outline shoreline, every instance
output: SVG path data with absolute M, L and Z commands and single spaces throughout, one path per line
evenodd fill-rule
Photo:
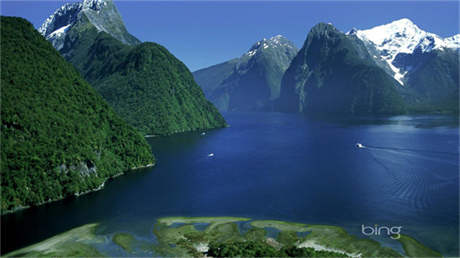
M 81 246 L 89 254 L 97 253 L 102 257 L 104 249 L 95 248 L 94 244 L 100 239 L 112 239 L 106 247 L 113 248 L 117 246 L 123 248 L 128 256 L 133 256 L 137 244 L 142 243 L 148 248 L 136 250 L 150 254 L 153 250 L 159 256 L 169 254 L 176 256 L 183 256 L 190 253 L 184 253 L 184 248 L 190 247 L 204 254 L 209 250 L 209 244 L 216 241 L 224 236 L 232 238 L 237 237 L 252 241 L 262 241 L 278 249 L 284 246 L 294 245 L 298 248 L 311 248 L 317 251 L 326 251 L 350 257 L 366 257 L 376 255 L 380 257 L 437 257 L 442 255 L 409 236 L 404 235 L 403 252 L 384 246 L 381 242 L 367 238 L 358 238 L 345 231 L 342 227 L 324 224 L 325 225 L 308 224 L 277 220 L 259 220 L 247 217 L 179 217 L 162 217 L 154 219 L 152 232 L 158 241 L 143 242 L 137 238 L 135 233 L 123 230 L 101 235 L 96 233 L 95 229 L 100 222 L 81 225 L 36 243 L 14 250 L 2 256 L 14 256 L 19 254 L 37 256 L 51 252 L 57 252 L 56 256 L 69 256 L 68 247 L 83 239 L 90 240 Z M 254 234 L 249 231 L 242 233 L 239 229 L 238 223 L 247 223 Z M 268 235 L 267 228 L 276 228 L 279 232 L 275 238 Z M 124 234 L 128 241 L 117 241 L 113 239 L 114 234 Z M 280 234 L 290 234 L 294 232 L 295 239 L 283 238 Z M 195 226 L 201 224 L 207 224 L 206 228 L 200 229 Z M 310 232 L 305 236 L 298 236 L 298 232 Z M 175 243 L 173 247 L 164 243 Z
M 137 170 L 139 169 L 152 167 L 156 164 L 153 163 L 148 163 L 150 164 L 142 165 L 144 166 L 133 167 L 128 170 L 128 171 L 131 170 Z M 117 178 L 119 176 L 118 174 Z
M 312 248 L 317 251 L 326 251 L 338 253 L 351 257 L 355 258 L 356 257 L 361 257 L 361 253 L 349 253 L 342 250 L 333 248 L 329 248 L 320 244 L 318 244 L 313 240 L 307 240 L 297 245 L 297 247 L 302 248 Z
M 131 168 L 125 171 L 115 174 L 104 179 L 104 180 L 98 187 L 91 189 L 89 189 L 83 192 L 77 192 L 65 197 L 61 197 L 56 199 L 50 200 L 33 205 L 22 206 L 18 206 L 10 210 L 2 211 L 0 216 L 4 216 L 4 215 L 16 213 L 16 212 L 28 209 L 32 207 L 36 207 L 55 202 L 60 201 L 73 197 L 78 198 L 78 197 L 102 190 L 105 186 L 108 180 L 116 178 L 125 174 L 126 172 L 136 170 L 143 168 L 153 167 L 156 164 L 152 163 L 149 163 L 149 164 L 141 166 Z
M 230 126 L 232 125 L 225 123 L 226 124 L 221 126 L 209 128 L 197 128 L 188 130 L 176 131 L 164 134 L 148 134 L 142 136 L 145 138 L 157 138 L 173 136 L 182 134 L 193 133 L 209 132 L 215 130 L 232 127 Z

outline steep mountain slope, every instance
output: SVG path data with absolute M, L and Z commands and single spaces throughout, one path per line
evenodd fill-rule
M 398 55 L 398 57 L 402 57 L 399 66 L 405 69 L 411 68 L 410 72 L 407 77 L 407 84 L 406 89 L 407 95 L 406 99 L 408 110 L 416 112 L 427 112 L 458 113 L 459 105 L 459 52 L 451 49 L 431 51 L 427 53 L 415 52 L 406 56 Z
M 282 79 L 281 94 L 278 104 L 278 109 L 282 111 L 295 112 L 338 114 L 397 114 L 405 111 L 403 101 L 397 90 L 397 82 L 376 65 L 362 42 L 353 35 L 345 35 L 329 24 L 320 23 L 312 28 L 308 35 L 304 45 L 292 62 Z
M 398 64 L 402 56 L 415 53 L 428 53 L 435 50 L 441 50 L 460 47 L 460 34 L 444 39 L 435 34 L 427 32 L 422 30 L 409 19 L 405 18 L 383 25 L 377 26 L 367 30 L 358 30 L 354 29 L 348 33 L 355 35 L 362 40 L 369 46 L 375 47 L 378 52 L 375 58 L 384 60 L 392 70 L 395 78 L 400 84 L 404 85 L 405 80 L 405 76 L 411 69 L 406 69 Z
M 115 110 L 131 124 L 146 134 L 162 135 L 186 131 L 221 127 L 225 125 L 225 121 L 212 104 L 206 100 L 200 88 L 195 82 L 192 75 L 184 64 L 177 59 L 163 47 L 154 43 L 143 43 L 132 47 L 124 45 L 107 34 L 99 33 L 94 43 L 87 53 L 87 59 L 80 68 L 84 75 L 105 99 L 111 103 Z
M 2 87 L 1 102 L 1 117 L 2 121 L 1 138 L 1 207 L 2 211 L 24 206 L 33 205 L 55 200 L 101 187 L 106 179 L 131 168 L 155 163 L 149 146 L 141 135 L 123 121 L 80 75 L 72 65 L 66 62 L 54 48 L 33 27 L 30 23 L 21 18 L 1 17 L 1 83 Z
M 39 29 L 39 32 L 49 40 L 57 50 L 61 50 L 64 46 L 64 42 L 71 45 L 72 40 L 66 38 L 75 25 L 79 24 L 83 20 L 87 23 L 93 25 L 97 31 L 104 31 L 124 43 L 132 45 L 141 43 L 138 39 L 128 33 L 123 22 L 121 17 L 112 1 L 96 0 L 86 0 L 82 2 L 68 3 L 57 10 L 45 21 Z
M 435 34 L 424 31 L 408 19 L 402 19 L 366 30 L 352 30 L 347 34 L 355 35 L 362 40 L 378 65 L 395 78 L 404 87 L 402 91 L 409 111 L 426 112 L 458 112 L 458 95 L 459 83 L 458 79 L 460 38 L 459 34 L 444 39 Z
M 195 71 L 193 75 L 196 81 L 203 90 L 204 94 L 209 98 L 213 91 L 217 89 L 223 82 L 227 78 L 235 71 L 235 66 L 240 62 L 240 58 L 235 58 L 228 61 Z
M 297 52 L 297 48 L 287 39 L 279 34 L 269 39 L 264 39 L 254 44 L 247 53 L 237 59 L 233 59 L 227 62 L 199 70 L 193 73 L 197 82 L 203 89 L 209 99 L 222 111 L 238 111 L 271 110 L 273 101 L 279 97 L 281 80 L 282 76 Z
M 124 28 L 121 21 L 111 0 L 85 0 L 81 5 L 82 9 L 78 11 L 77 18 L 72 21 L 71 26 L 65 33 L 60 51 L 66 59 L 72 63 L 91 84 L 125 120 L 145 134 L 156 135 L 166 135 L 180 132 L 221 127 L 226 125 L 225 121 L 212 104 L 206 100 L 201 90 L 194 80 L 192 75 L 184 64 L 177 59 L 162 46 L 152 43 L 141 43 L 133 45 L 123 44 L 122 42 L 133 43 L 125 33 L 117 33 Z M 119 30 L 112 31 L 111 20 L 117 21 Z M 51 31 L 45 22 L 42 31 Z M 59 20 L 54 15 L 47 20 Z

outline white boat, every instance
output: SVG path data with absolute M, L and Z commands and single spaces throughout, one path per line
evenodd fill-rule
M 207 134 L 204 132 L 201 133 L 202 137 L 203 136 Z
M 356 143 L 356 147 L 359 148 L 365 148 L 365 146 L 360 143 Z
M 209 155 L 208 153 L 208 157 L 213 157 L 214 155 L 214 153 L 210 153 Z

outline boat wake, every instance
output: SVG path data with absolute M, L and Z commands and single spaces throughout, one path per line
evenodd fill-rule
M 370 154 L 375 162 L 380 165 L 391 179 L 391 184 L 385 184 L 382 190 L 394 200 L 406 205 L 408 204 L 413 207 L 419 210 L 429 209 L 433 205 L 434 201 L 432 198 L 433 192 L 445 191 L 448 188 L 455 187 L 458 182 L 459 177 L 458 173 L 446 173 L 445 169 L 441 170 L 434 170 L 419 164 L 422 162 L 430 162 L 442 163 L 436 166 L 446 166 L 458 167 L 458 154 L 449 152 L 403 148 L 384 147 L 376 146 L 365 146 L 365 150 Z M 407 164 L 414 164 L 405 169 L 400 169 L 407 166 Z M 401 166 L 402 162 L 406 166 Z M 456 170 L 452 167 L 452 171 Z M 451 172 L 451 169 L 446 170 Z
M 441 151 L 429 150 L 420 149 L 402 148 L 388 147 L 378 146 L 366 145 L 365 147 L 369 149 L 384 150 L 401 151 L 405 151 L 422 153 L 441 154 L 443 154 L 456 156 L 460 155 L 458 153 Z
M 369 151 L 374 151 L 373 153 L 377 155 L 381 152 L 385 152 L 389 154 L 393 154 L 398 155 L 398 157 L 406 160 L 409 162 L 414 162 L 414 159 L 421 159 L 440 163 L 453 165 L 454 166 L 458 166 L 458 153 L 440 151 L 430 150 L 403 148 L 386 147 L 372 146 L 366 145 L 365 148 Z

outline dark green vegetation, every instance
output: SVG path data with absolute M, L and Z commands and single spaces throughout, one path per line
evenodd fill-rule
M 431 112 L 442 113 L 458 113 L 459 109 L 459 52 L 451 49 L 445 49 L 441 50 L 437 50 L 427 53 L 422 53 L 415 51 L 415 54 L 397 55 L 397 61 L 400 66 L 405 68 L 412 67 L 408 75 L 407 85 L 404 94 L 407 104 L 408 110 L 412 112 L 427 113 Z
M 317 251 L 312 248 L 299 248 L 295 246 L 285 246 L 280 249 L 279 250 L 265 242 L 259 241 L 236 241 L 238 242 L 215 243 L 214 242 L 210 244 L 207 254 L 212 257 L 349 257 L 346 255 L 328 251 Z
M 2 121 L 1 134 L 1 210 L 5 211 L 19 207 L 39 204 L 96 189 L 108 178 L 131 168 L 154 163 L 150 147 L 139 133 L 125 123 L 78 73 L 33 27 L 30 23 L 21 18 L 1 17 L 1 117 Z
M 194 72 L 194 76 L 197 82 L 203 89 L 207 97 L 222 111 L 272 111 L 273 100 L 279 97 L 280 91 L 281 79 L 285 71 L 296 54 L 297 50 L 293 43 L 280 35 L 271 38 L 262 40 L 253 45 L 248 52 L 238 59 L 233 59 L 229 61 Z
M 80 62 L 86 66 L 78 66 L 84 75 L 100 93 L 126 121 L 146 134 L 165 135 L 180 132 L 221 127 L 225 126 L 225 120 L 211 103 L 207 101 L 198 85 L 194 82 L 192 74 L 188 70 L 185 65 L 168 52 L 164 47 L 154 43 L 143 43 L 134 47 L 123 45 L 105 33 L 99 33 L 86 56 L 90 61 Z
M 146 256 L 201 257 L 205 255 L 215 257 L 348 257 L 352 256 L 371 257 L 401 257 L 402 255 L 392 249 L 382 246 L 374 240 L 358 238 L 347 233 L 341 227 L 322 225 L 309 225 L 288 222 L 268 220 L 252 220 L 245 218 L 223 217 L 169 217 L 159 219 L 154 226 L 155 241 L 149 241 L 145 239 L 138 239 L 129 233 L 115 233 L 111 240 L 104 235 L 96 235 L 97 224 L 89 224 L 69 231 L 34 245 L 18 250 L 6 256 L 68 256 L 72 253 L 76 256 L 100 256 L 106 254 L 110 256 L 110 254 L 104 253 L 113 248 L 117 249 L 122 248 L 128 256 Z M 400 240 L 403 245 L 406 255 L 424 257 L 440 255 L 408 236 L 402 236 Z M 65 249 L 73 244 L 83 247 L 78 253 L 74 253 L 75 248 Z M 278 232 L 276 237 L 269 237 L 267 228 Z M 104 251 L 99 251 L 94 248 L 96 243 Z
M 397 90 L 399 86 L 395 80 L 382 69 L 375 64 L 361 41 L 354 36 L 345 35 L 329 24 L 320 23 L 312 28 L 302 48 L 294 59 L 284 75 L 282 80 L 281 93 L 278 105 L 278 110 L 290 112 L 301 112 L 319 114 L 348 114 L 352 115 L 379 114 L 397 114 L 405 112 L 405 106 L 402 98 Z
M 195 82 L 188 68 L 165 48 L 155 43 L 144 43 L 133 45 L 123 44 L 118 38 L 114 37 L 110 30 L 102 31 L 98 29 L 100 24 L 90 17 L 83 13 L 71 26 L 65 34 L 63 46 L 60 50 L 61 54 L 78 69 L 83 76 L 108 102 L 120 116 L 144 134 L 155 135 L 167 135 L 180 132 L 209 129 L 227 126 L 225 120 L 211 103 L 207 101 L 201 89 Z M 111 1 L 102 1 L 110 3 L 113 9 L 101 8 L 97 14 L 101 17 L 110 17 L 116 10 Z
M 219 257 L 286 257 L 290 256 L 297 257 L 347 257 L 344 253 L 297 247 L 303 238 L 297 236 L 296 231 L 305 231 L 305 225 L 293 223 L 286 227 L 282 227 L 284 222 L 276 221 L 270 223 L 279 223 L 281 228 L 277 239 L 267 238 L 267 232 L 264 228 L 252 227 L 242 235 L 238 227 L 238 223 L 244 223 L 249 220 L 244 218 L 221 217 L 223 218 L 204 217 L 190 218 L 180 217 L 160 218 L 154 228 L 154 233 L 159 243 L 150 247 L 155 253 L 161 256 L 191 256 L 200 257 L 207 253 L 208 256 Z M 199 229 L 194 225 L 198 224 L 205 225 L 204 229 Z M 257 223 L 266 223 L 263 221 L 252 221 L 257 225 L 261 225 Z M 286 234 L 290 236 L 289 240 L 286 239 Z
M 401 235 L 398 241 L 400 241 L 407 256 L 410 257 L 441 257 L 441 254 L 421 244 L 421 243 L 414 239 L 410 237 L 405 235 Z
M 155 252 L 161 255 L 174 256 L 195 255 L 197 251 L 203 252 L 208 249 L 216 254 L 222 253 L 244 254 L 244 256 L 257 253 L 266 256 L 282 256 L 307 254 L 325 256 L 331 255 L 338 256 L 351 256 L 361 254 L 365 257 L 371 256 L 378 257 L 397 257 L 401 256 L 398 252 L 386 247 L 382 247 L 379 243 L 373 240 L 358 238 L 348 234 L 343 228 L 332 226 L 312 225 L 270 220 L 256 220 L 248 222 L 239 218 L 220 220 L 215 218 L 178 218 L 162 218 L 155 226 L 154 232 L 159 240 L 159 245 L 154 247 Z M 237 224 L 248 223 L 250 227 L 247 231 L 242 233 Z M 268 236 L 268 228 L 278 232 L 274 238 Z M 194 226 L 198 223 L 208 224 L 204 229 L 200 230 Z M 254 248 L 247 250 L 242 250 L 245 248 Z M 313 252 L 310 248 L 316 249 Z

